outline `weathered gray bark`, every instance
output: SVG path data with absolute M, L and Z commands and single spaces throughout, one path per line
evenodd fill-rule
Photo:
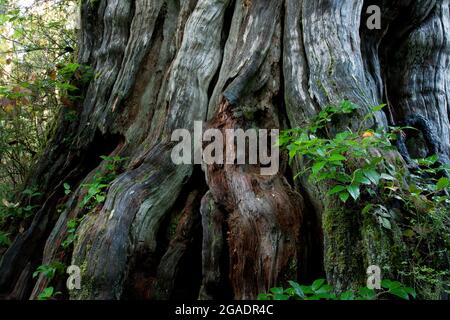
M 206 166 L 202 169 L 190 165 L 178 166 L 172 164 L 170 134 L 177 128 L 192 129 L 196 120 L 209 121 L 208 126 L 223 130 L 227 128 L 283 128 L 304 126 L 325 106 L 347 99 L 361 106 L 362 110 L 349 125 L 359 121 L 364 110 L 388 100 L 389 111 L 377 113 L 374 126 L 384 127 L 401 123 L 414 113 L 422 115 L 440 138 L 435 147 L 443 162 L 448 161 L 450 146 L 449 104 L 450 100 L 450 31 L 449 0 L 374 1 L 383 8 L 383 30 L 368 30 L 365 26 L 365 10 L 370 1 L 340 0 L 101 0 L 82 2 L 82 28 L 80 38 L 79 62 L 92 67 L 97 75 L 83 90 L 86 99 L 78 104 L 79 116 L 75 123 L 64 120 L 64 109 L 54 137 L 29 181 L 43 192 L 40 209 L 25 232 L 19 234 L 0 262 L 0 293 L 11 298 L 35 298 L 49 282 L 41 276 L 34 284 L 31 275 L 36 266 L 57 260 L 80 266 L 82 270 L 82 289 L 71 294 L 72 299 L 170 298 L 187 296 L 211 299 L 220 297 L 251 298 L 289 278 L 312 278 L 324 271 L 329 281 L 341 290 L 362 284 L 368 264 L 387 266 L 394 277 L 399 267 L 394 262 L 401 253 L 389 251 L 389 245 L 404 246 L 400 234 L 388 234 L 357 215 L 352 207 L 344 208 L 326 196 L 325 186 L 311 184 L 303 176 L 293 186 L 286 177 L 301 166 L 300 161 L 271 177 L 260 176 L 258 166 Z M 118 155 L 130 159 L 108 189 L 107 202 L 88 213 L 78 205 L 87 191 L 84 187 L 105 164 L 100 155 Z M 78 238 L 71 252 L 63 251 L 60 246 L 67 233 L 67 220 L 86 215 L 77 232 Z M 68 198 L 62 194 L 64 181 L 76 187 Z M 63 204 L 65 209 L 60 214 L 56 207 Z

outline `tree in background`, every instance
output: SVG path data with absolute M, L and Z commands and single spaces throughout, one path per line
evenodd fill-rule
M 76 66 L 75 62 L 77 1 L 11 1 L 1 0 L 0 5 L 0 163 L 0 230 L 6 229 L 1 232 L 0 251 L 9 243 L 9 239 L 6 226 L 16 225 L 10 231 L 14 234 L 20 223 L 30 222 L 33 207 L 29 201 L 38 194 L 33 186 L 23 187 L 26 178 L 45 146 L 56 116 L 62 106 L 68 107 L 72 104 L 67 93 L 75 89 L 69 82 L 73 76 Z M 12 202 L 17 192 L 24 192 L 25 199 L 19 202 Z
M 66 93 L 74 89 L 68 82 L 73 74 L 69 69 L 74 69 L 76 41 L 75 36 L 77 1 L 11 1 L 1 0 L 0 5 L 0 116 L 0 198 L 1 202 L 0 213 L 0 226 L 10 225 L 12 220 L 17 224 L 31 216 L 32 208 L 28 201 L 19 208 L 19 204 L 11 202 L 16 191 L 20 191 L 37 158 L 43 151 L 56 116 L 61 106 L 70 105 L 71 102 Z M 25 192 L 28 199 L 37 195 L 33 186 L 29 186 Z M 8 239 L 3 231 L 3 238 Z
M 0 41 L 1 52 L 0 56 L 1 66 L 0 74 L 1 114 L 0 118 L 2 127 L 0 143 L 0 158 L 2 162 L 2 168 L 0 178 L 2 182 L 15 188 L 23 182 L 28 172 L 33 157 L 44 148 L 49 127 L 61 103 L 61 99 L 68 85 L 61 73 L 61 69 L 69 63 L 74 63 L 75 31 L 75 25 L 66 18 L 74 17 L 74 1 L 41 1 L 28 7 L 21 6 L 19 1 L 2 1 L 1 6 L 0 27 L 2 31 Z

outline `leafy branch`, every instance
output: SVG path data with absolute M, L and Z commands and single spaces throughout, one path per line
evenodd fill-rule
M 411 298 L 416 298 L 416 293 L 414 289 L 406 286 L 399 282 L 386 279 L 381 281 L 381 285 L 382 289 L 378 290 L 361 287 L 356 291 L 351 290 L 339 294 L 335 294 L 334 289 L 331 285 L 327 284 L 325 279 L 317 279 L 310 286 L 300 285 L 294 281 L 288 281 L 290 287 L 286 288 L 280 287 L 271 288 L 268 293 L 258 294 L 258 300 L 373 300 L 386 299 L 396 297 L 401 299 L 408 300 Z

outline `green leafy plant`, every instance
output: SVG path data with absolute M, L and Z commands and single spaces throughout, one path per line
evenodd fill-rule
M 98 172 L 94 175 L 94 179 L 91 183 L 82 185 L 87 189 L 87 193 L 84 197 L 80 204 L 81 209 L 86 207 L 92 209 L 98 205 L 102 204 L 106 198 L 106 191 L 109 187 L 109 185 L 116 177 L 121 165 L 126 159 L 118 156 L 111 157 L 107 156 L 100 156 L 106 163 L 104 172 Z
M 21 220 L 26 219 L 32 216 L 37 206 L 32 204 L 33 199 L 41 195 L 42 194 L 33 189 L 27 189 L 22 192 L 24 197 L 22 203 L 18 202 L 14 203 L 10 200 L 3 198 L 0 205 L 0 218 L 3 219 L 10 217 L 16 218 Z
M 91 209 L 96 206 L 103 203 L 106 198 L 106 194 L 105 190 L 109 188 L 109 182 L 107 183 L 103 176 L 96 175 L 93 182 L 89 184 L 82 185 L 87 189 L 87 193 L 81 202 L 80 205 L 81 208 L 87 207 Z
M 37 277 L 41 274 L 50 282 L 55 276 L 59 275 L 64 274 L 65 270 L 65 265 L 59 261 L 55 261 L 48 265 L 40 265 L 33 274 L 33 278 Z M 47 287 L 38 295 L 37 300 L 49 300 L 62 293 L 60 292 L 55 292 L 54 287 Z
M 41 274 L 46 278 L 50 280 L 54 278 L 56 274 L 63 274 L 65 270 L 65 266 L 62 262 L 55 261 L 48 265 L 40 265 L 33 274 L 33 278 L 35 278 Z
M 61 292 L 55 292 L 55 291 L 54 287 L 47 287 L 38 295 L 37 299 L 40 300 L 50 300 L 57 296 L 57 295 L 61 295 Z
M 76 238 L 76 232 L 79 225 L 81 219 L 72 219 L 67 222 L 67 236 L 61 245 L 64 249 L 66 249 L 72 245 L 75 242 Z
M 126 158 L 118 156 L 101 156 L 101 159 L 105 161 L 104 167 L 103 171 L 99 171 L 95 174 L 92 182 L 88 184 L 83 184 L 82 187 L 87 189 L 86 195 L 83 198 L 79 206 L 83 209 L 84 208 L 91 210 L 104 203 L 106 196 L 107 189 L 109 188 L 111 182 L 116 178 L 117 174 Z M 67 223 L 67 235 L 61 244 L 62 248 L 65 249 L 69 248 L 76 240 L 77 235 L 76 234 L 78 227 L 84 216 L 83 217 L 71 219 Z M 72 192 L 69 184 L 66 183 L 63 185 L 66 196 Z
M 373 114 L 382 109 L 383 105 L 373 108 L 364 118 L 357 129 L 347 128 L 340 132 L 330 132 L 328 124 L 333 123 L 331 127 L 336 128 L 340 117 L 348 116 L 358 108 L 345 100 L 341 105 L 327 107 L 305 128 L 288 130 L 282 133 L 279 140 L 279 145 L 288 149 L 291 162 L 296 157 L 302 160 L 302 171 L 298 175 L 307 175 L 312 183 L 320 184 L 326 189 L 329 196 L 336 196 L 345 204 L 351 199 L 361 201 L 352 205 L 356 208 L 361 208 L 362 215 L 372 215 L 384 230 L 400 229 L 409 259 L 399 271 L 399 275 L 413 285 L 414 289 L 419 289 L 424 298 L 438 298 L 437 293 L 445 291 L 445 284 L 449 284 L 448 252 L 450 247 L 450 196 L 449 164 L 442 165 L 437 155 L 422 159 L 415 159 L 416 166 L 409 170 L 400 159 L 396 157 L 392 143 L 404 130 L 413 128 L 392 127 L 387 131 L 365 129 L 366 121 L 375 115 Z M 391 293 L 405 296 L 401 289 L 390 287 Z M 394 154 L 392 158 L 384 157 Z M 388 281 L 383 285 L 390 286 Z M 421 272 L 425 270 L 433 272 Z
M 419 287 L 424 292 L 423 296 L 428 299 L 432 299 L 436 300 L 442 297 L 436 294 L 436 292 L 445 292 L 450 295 L 450 280 L 449 282 L 450 270 L 436 270 L 432 267 L 414 264 L 411 269 L 411 271 L 405 272 L 401 272 L 401 275 L 407 277 L 411 279 L 415 287 Z M 405 261 L 404 264 L 411 264 Z M 443 279 L 447 279 L 446 281 Z
M 58 275 L 64 274 L 65 270 L 65 265 L 59 261 L 55 261 L 48 265 L 43 265 L 39 266 L 33 274 L 33 278 L 37 277 L 41 274 L 51 282 L 54 277 Z M 55 292 L 54 287 L 46 287 L 37 297 L 38 300 L 48 300 L 52 299 L 56 296 L 61 294 L 61 292 Z
M 331 135 L 328 131 L 327 125 L 340 116 L 348 115 L 355 111 L 358 107 L 348 101 L 344 101 L 338 106 L 330 106 L 321 111 L 307 128 L 298 128 L 285 131 L 280 135 L 279 145 L 288 149 L 291 162 L 297 155 L 305 158 L 306 167 L 296 175 L 308 174 L 311 182 L 328 182 L 331 186 L 328 195 L 338 195 L 340 200 L 345 203 L 351 198 L 355 200 L 359 199 L 363 188 L 369 192 L 383 181 L 393 181 L 394 177 L 384 168 L 388 166 L 383 157 L 372 152 L 375 149 L 389 150 L 393 148 L 390 141 L 396 137 L 394 133 L 386 133 L 381 130 L 375 131 L 362 128 L 364 122 L 385 106 L 381 105 L 373 108 L 370 113 L 366 116 L 359 129 L 355 132 L 348 128 L 342 132 L 338 133 L 332 138 L 326 138 Z
M 446 291 L 450 285 L 450 271 L 448 267 L 448 257 L 450 246 L 450 217 L 449 213 L 450 203 L 450 189 L 448 176 L 449 166 L 440 164 L 438 156 L 434 155 L 425 159 L 416 159 L 417 168 L 408 178 L 409 187 L 407 191 L 397 192 L 390 194 L 406 208 L 403 220 L 400 224 L 403 230 L 403 237 L 410 250 L 410 255 L 414 258 L 403 262 L 405 270 L 401 271 L 401 275 L 408 278 L 415 288 L 420 288 L 424 299 L 436 299 L 441 298 L 435 293 Z
M 63 186 L 65 195 L 68 195 L 72 192 L 71 189 L 70 185 L 68 183 L 64 183 Z
M 8 247 L 11 243 L 11 242 L 9 238 L 9 234 L 8 234 L 4 232 L 0 231 L 0 248 L 3 247 Z
M 100 158 L 106 162 L 106 169 L 115 179 L 115 176 L 117 172 L 120 168 L 122 166 L 123 162 L 127 160 L 129 158 L 117 156 L 101 156 Z
M 325 279 L 317 279 L 309 286 L 301 285 L 294 281 L 289 281 L 289 287 L 285 289 L 282 287 L 271 288 L 269 293 L 259 294 L 258 296 L 258 300 L 369 300 L 386 299 L 395 297 L 407 300 L 411 298 L 416 298 L 416 293 L 414 289 L 405 286 L 398 281 L 384 280 L 381 283 L 382 289 L 378 290 L 370 289 L 366 287 L 362 287 L 355 291 L 347 291 L 338 295 L 334 293 L 334 289 L 331 285 L 327 284 Z
M 0 185 L 8 187 L 4 190 L 0 186 L 0 199 L 7 198 L 11 191 L 17 191 L 23 184 L 36 158 L 43 150 L 49 137 L 52 133 L 52 124 L 61 108 L 73 110 L 72 95 L 77 96 L 76 87 L 86 82 L 92 72 L 86 68 L 75 63 L 76 39 L 75 19 L 78 5 L 76 0 L 46 1 L 34 1 L 32 6 L 25 6 L 19 1 L 2 0 L 0 4 L 0 109 Z

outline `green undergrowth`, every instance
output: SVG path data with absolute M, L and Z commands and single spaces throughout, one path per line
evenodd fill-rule
M 310 285 L 300 285 L 296 282 L 290 280 L 288 288 L 279 287 L 271 288 L 268 293 L 263 293 L 258 295 L 258 300 L 376 300 L 396 298 L 407 300 L 416 298 L 416 293 L 413 288 L 404 286 L 402 283 L 386 279 L 381 281 L 381 287 L 379 290 L 366 287 L 361 287 L 356 290 L 347 291 L 340 294 L 334 293 L 334 288 L 327 283 L 325 279 L 318 279 Z
M 325 268 L 330 279 L 339 283 L 338 292 L 353 287 L 364 279 L 365 269 L 370 265 L 378 263 L 387 277 L 400 279 L 416 290 L 419 298 L 437 299 L 450 287 L 448 253 L 450 246 L 450 193 L 449 165 L 440 163 L 438 155 L 431 155 L 425 159 L 415 159 L 417 169 L 410 171 L 396 150 L 396 139 L 405 129 L 416 130 L 415 128 L 394 127 L 375 129 L 368 127 L 369 122 L 385 105 L 373 107 L 360 122 L 356 129 L 346 128 L 334 133 L 331 129 L 351 117 L 359 107 L 346 100 L 339 105 L 326 107 L 306 127 L 287 130 L 281 133 L 278 144 L 289 153 L 290 161 L 300 157 L 303 165 L 296 176 L 308 177 L 309 182 L 317 186 L 323 194 L 318 195 L 325 206 L 323 216 L 323 228 L 326 241 L 325 256 Z M 345 273 L 352 275 L 353 281 Z

